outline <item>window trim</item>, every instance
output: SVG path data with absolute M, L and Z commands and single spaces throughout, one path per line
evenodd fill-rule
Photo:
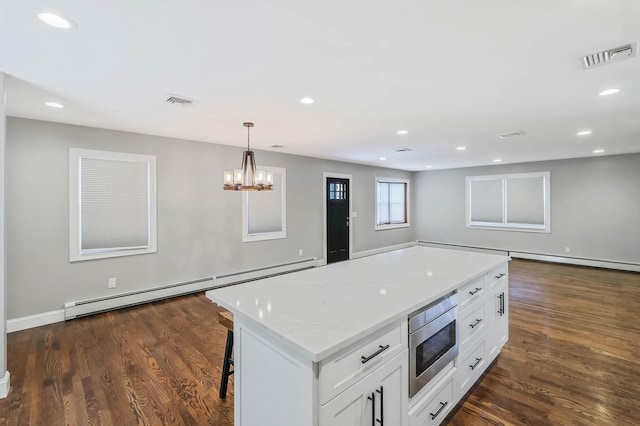
M 70 262 L 136 255 L 157 252 L 157 204 L 156 181 L 156 157 L 148 155 L 70 148 L 69 153 L 69 258 Z M 148 246 L 141 248 L 118 248 L 99 250 L 93 249 L 82 251 L 80 240 L 81 236 L 80 227 L 81 210 L 80 199 L 80 158 L 86 158 L 102 160 L 137 162 L 147 164 L 149 173 L 148 189 L 149 195 L 149 242 Z
M 550 171 L 544 172 L 536 172 L 493 175 L 469 176 L 466 177 L 466 227 L 472 229 L 479 229 L 539 233 L 551 233 L 551 205 L 550 182 Z M 530 178 L 535 178 L 538 177 L 543 177 L 544 193 L 544 225 L 535 224 L 508 223 L 507 198 L 507 183 L 509 179 Z M 472 196 L 471 185 L 473 181 L 488 180 L 498 180 L 502 180 L 502 213 L 503 223 L 493 222 L 471 221 L 471 208 Z
M 375 213 L 374 220 L 374 228 L 376 231 L 381 230 L 393 229 L 410 227 L 410 180 L 406 179 L 397 178 L 375 177 L 374 186 L 374 199 L 375 205 L 374 209 Z M 406 185 L 405 198 L 405 223 L 400 223 L 378 224 L 379 211 L 378 194 L 378 183 L 403 183 Z
M 281 186 L 281 209 L 282 213 L 281 220 L 281 231 L 253 233 L 249 233 L 248 212 L 249 195 L 254 191 L 248 191 L 243 194 L 242 201 L 242 243 L 278 239 L 286 239 L 287 235 L 286 230 L 286 176 L 286 168 L 262 166 L 261 169 L 273 172 L 275 177 L 276 174 L 280 174 L 281 178 L 281 182 L 274 181 L 274 186 Z

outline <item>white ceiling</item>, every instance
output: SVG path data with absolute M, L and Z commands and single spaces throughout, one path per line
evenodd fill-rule
M 243 121 L 253 121 L 252 148 L 272 150 L 271 144 L 283 145 L 282 152 L 411 170 L 437 169 L 490 164 L 498 157 L 505 163 L 591 156 L 594 149 L 603 148 L 606 154 L 640 152 L 640 59 L 634 58 L 583 71 L 579 57 L 591 53 L 640 40 L 640 0 L 326 0 L 322 1 L 112 0 L 105 2 L 70 0 L 2 0 L 0 7 L 0 71 L 6 71 L 8 114 L 14 116 L 240 146 L 247 142 Z M 78 29 L 70 31 L 55 29 L 40 22 L 35 15 L 42 10 L 52 10 L 76 21 Z M 168 93 L 198 99 L 197 105 L 187 109 L 161 102 Z M 497 134 L 520 130 L 526 135 L 502 140 Z M 607 88 L 620 88 L 619 94 L 604 97 L 597 94 Z M 46 108 L 45 101 L 58 101 L 66 106 L 62 109 Z M 298 100 L 309 95 L 317 102 L 304 106 Z M 577 137 L 576 131 L 591 129 L 592 135 Z M 392 151 L 405 147 L 413 150 L 405 154 Z M 401 128 L 409 131 L 408 135 L 396 135 Z M 467 151 L 455 151 L 462 144 Z

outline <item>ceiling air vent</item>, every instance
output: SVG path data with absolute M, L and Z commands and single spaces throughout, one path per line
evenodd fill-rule
M 185 97 L 172 94 L 168 94 L 164 99 L 164 102 L 174 105 L 185 107 L 190 107 L 194 105 L 194 104 L 198 102 L 196 100 Z
M 498 136 L 502 139 L 504 139 L 514 137 L 521 136 L 525 134 L 525 132 L 521 131 L 515 131 L 513 132 L 504 133 L 499 135 Z
M 409 148 L 402 148 L 394 150 L 394 152 L 399 153 L 405 152 L 409 152 L 413 150 Z
M 637 50 L 638 44 L 636 42 L 584 56 L 580 59 L 585 70 L 589 69 L 593 67 L 618 61 L 624 59 L 628 59 L 637 56 Z

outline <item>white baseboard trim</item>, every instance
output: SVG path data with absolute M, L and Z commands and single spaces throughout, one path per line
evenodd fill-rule
M 19 331 L 26 329 L 33 328 L 58 322 L 61 322 L 65 320 L 64 310 L 63 309 L 22 317 L 7 320 L 6 325 L 7 333 Z
M 603 268 L 629 271 L 636 272 L 640 272 L 640 265 L 636 264 L 620 262 L 598 260 L 567 257 L 536 254 L 526 253 L 511 251 L 509 253 L 512 258 L 518 258 L 541 261 L 557 263 L 577 265 Z
M 355 259 L 382 253 L 397 250 L 416 246 L 416 241 L 411 242 L 403 243 L 391 246 L 387 246 L 374 249 L 357 252 L 352 253 L 351 259 Z
M 10 375 L 9 371 L 6 371 L 4 376 L 0 380 L 0 399 L 2 399 L 6 398 L 9 392 L 10 388 Z

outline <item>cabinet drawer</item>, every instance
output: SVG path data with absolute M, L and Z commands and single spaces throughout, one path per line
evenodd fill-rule
M 448 413 L 452 410 L 456 403 L 454 399 L 453 376 L 449 374 L 449 377 L 436 387 L 433 393 L 429 394 L 413 408 L 409 411 L 409 426 L 432 426 L 439 425 L 446 417 Z
M 502 279 L 507 277 L 508 271 L 508 264 L 504 264 L 488 273 L 484 276 L 485 281 L 484 283 L 487 288 L 492 286 Z
M 480 299 L 485 294 L 484 287 L 484 278 L 480 278 L 475 280 L 458 291 L 459 309 L 460 310 L 471 304 L 476 300 Z
M 475 345 L 461 361 L 457 360 L 456 381 L 455 379 L 457 396 L 460 400 L 471 387 L 482 373 L 486 367 L 487 363 L 486 354 L 486 342 L 484 338 Z
M 459 325 L 460 339 L 459 338 L 460 346 L 460 351 L 464 352 L 467 346 L 475 336 L 479 336 L 486 328 L 486 303 L 484 301 L 468 312 L 464 315 Z
M 408 340 L 407 321 L 383 329 L 350 347 L 320 362 L 319 367 L 319 403 L 323 405 L 361 379 L 382 363 L 390 359 L 408 347 Z

